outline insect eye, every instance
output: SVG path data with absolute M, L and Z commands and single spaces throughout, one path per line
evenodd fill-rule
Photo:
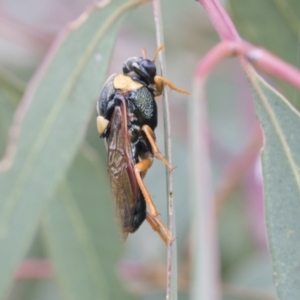
M 156 76 L 156 68 L 155 64 L 151 61 L 147 59 L 143 59 L 140 64 L 147 72 L 150 77 L 153 78 Z

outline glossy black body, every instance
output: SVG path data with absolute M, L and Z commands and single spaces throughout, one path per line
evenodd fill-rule
M 154 63 L 146 59 L 139 57 L 135 57 L 127 60 L 123 66 L 123 74 L 130 77 L 133 81 L 138 82 L 143 86 L 133 91 L 115 89 L 114 84 L 114 79 L 116 75 L 112 75 L 106 83 L 101 93 L 100 98 L 97 104 L 97 113 L 109 121 L 108 126 L 101 136 L 105 138 L 108 154 L 108 171 L 110 176 L 112 193 L 113 192 L 118 227 L 124 241 L 126 240 L 128 232 L 132 232 L 136 231 L 145 219 L 147 213 L 145 200 L 134 175 L 134 166 L 144 158 L 153 156 L 150 144 L 141 128 L 145 125 L 149 125 L 153 131 L 157 125 L 157 106 L 154 98 L 155 94 L 155 88 L 153 79 L 156 74 L 156 69 Z

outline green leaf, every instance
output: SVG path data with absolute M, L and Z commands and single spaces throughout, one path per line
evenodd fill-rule
M 122 247 L 115 228 L 111 198 L 107 173 L 106 162 L 102 162 L 95 159 L 96 155 L 89 155 L 89 160 L 81 154 L 76 159 L 74 164 L 70 170 L 67 178 L 62 182 L 46 216 L 45 225 L 45 230 L 49 248 L 52 256 L 60 285 L 65 293 L 66 299 L 72 299 L 76 300 L 87 299 L 129 299 L 116 277 L 116 263 Z
M 254 44 L 267 49 L 282 59 L 299 68 L 299 50 L 300 6 L 298 0 L 280 1 L 282 0 L 253 0 L 249 1 L 229 0 L 229 6 L 233 20 L 242 37 L 246 40 Z M 300 92 L 281 82 L 280 86 L 286 94 L 290 102 L 300 111 Z
M 132 1 L 116 0 L 102 9 L 88 9 L 86 14 L 75 23 L 70 24 L 55 42 L 53 48 L 28 89 L 23 103 L 31 103 L 23 123 L 17 145 L 17 153 L 12 168 L 0 176 L 0 264 L 1 268 L 0 285 L 0 298 L 2 299 L 8 287 L 14 272 L 29 246 L 37 227 L 40 216 L 64 175 L 78 148 L 105 77 L 116 36 L 126 12 L 142 1 Z
M 22 94 L 24 90 L 23 89 L 24 87 L 21 82 L 17 79 L 10 73 L 6 70 L 2 70 L 0 66 L 0 108 L 1 106 L 0 113 L 0 158 L 3 155 L 8 136 L 8 132 L 12 119 L 14 110 L 19 102 Z
M 12 118 L 14 110 L 14 106 L 11 103 L 8 96 L 4 91 L 3 89 L 0 89 L 0 108 L 1 106 L 0 113 L 0 158 L 3 154 L 5 149 L 5 145 L 7 141 L 9 128 Z
M 298 299 L 300 294 L 300 154 L 300 114 L 290 105 L 286 99 L 271 87 L 251 69 L 249 69 L 249 77 L 254 89 L 256 111 L 263 128 L 265 139 L 265 143 L 262 156 L 263 166 L 265 210 L 268 241 L 273 267 L 273 277 L 278 296 L 280 300 Z

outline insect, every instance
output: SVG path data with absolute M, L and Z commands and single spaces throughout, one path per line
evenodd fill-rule
M 146 58 L 146 53 L 143 49 L 143 57 L 133 57 L 126 60 L 123 65 L 123 73 L 111 75 L 105 83 L 97 103 L 97 128 L 101 138 L 105 138 L 108 157 L 108 170 L 113 197 L 117 226 L 123 243 L 127 240 L 128 233 L 134 233 L 146 219 L 151 226 L 160 236 L 166 244 L 173 241 L 172 235 L 158 217 L 159 213 L 143 181 L 144 176 L 153 163 L 153 156 L 160 160 L 172 171 L 173 167 L 160 152 L 156 144 L 154 131 L 157 125 L 157 107 L 154 97 L 161 95 L 165 84 L 177 92 L 185 94 L 189 93 L 176 87 L 168 80 L 156 74 L 155 60 L 158 54 L 165 46 L 161 45 L 157 50 L 152 61 Z

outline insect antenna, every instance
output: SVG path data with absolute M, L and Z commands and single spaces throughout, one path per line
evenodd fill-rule
M 147 51 L 144 47 L 142 50 L 142 56 L 145 60 L 147 57 Z
M 152 62 L 155 63 L 155 61 L 158 55 L 158 53 L 164 49 L 164 45 L 163 44 L 159 46 L 156 51 L 153 58 Z

